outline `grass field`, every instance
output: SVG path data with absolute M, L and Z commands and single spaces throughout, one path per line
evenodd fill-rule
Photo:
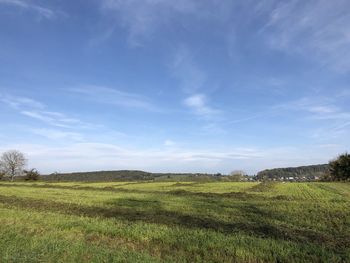
M 138 182 L 90 183 L 48 183 L 2 182 L 0 186 L 0 262 L 350 262 L 350 183 L 293 183 L 175 182 L 142 183 Z

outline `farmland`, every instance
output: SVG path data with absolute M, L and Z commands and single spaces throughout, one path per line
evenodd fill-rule
M 116 182 L 94 183 L 63 182 L 59 183 L 36 182 L 1 182 L 0 187 L 0 262 L 350 262 L 350 183 L 307 183 L 211 182 Z

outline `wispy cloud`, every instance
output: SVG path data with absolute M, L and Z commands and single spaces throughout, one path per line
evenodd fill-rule
M 80 95 L 84 95 L 90 100 L 95 101 L 99 103 L 115 105 L 120 107 L 140 109 L 144 110 L 153 111 L 159 111 L 160 109 L 153 104 L 151 102 L 147 97 L 137 94 L 132 93 L 110 88 L 99 86 L 87 85 L 82 87 L 74 88 L 69 89 L 69 91 L 80 94 Z
M 331 129 L 334 131 L 338 131 L 336 132 L 340 131 L 340 132 L 344 131 L 344 129 L 349 127 L 350 125 L 350 114 L 349 116 L 349 121 L 343 122 L 343 123 L 336 126 Z
M 55 112 L 39 110 L 23 110 L 25 111 L 20 111 L 20 113 L 28 117 L 30 117 L 37 120 L 42 121 L 50 125 L 60 127 L 66 128 L 75 127 L 78 125 L 82 125 L 83 124 L 79 119 L 67 117 L 65 114 L 59 112 Z
M 179 15 L 193 14 L 200 9 L 197 8 L 197 2 L 192 0 L 181 0 L 177 1 L 165 0 L 147 0 L 143 1 L 131 0 L 126 0 L 122 1 L 116 0 L 102 0 L 102 9 L 106 11 L 116 12 L 117 16 L 120 20 L 122 25 L 129 31 L 128 43 L 133 47 L 142 46 L 143 40 L 149 38 L 155 31 L 159 27 L 166 24 L 175 17 Z
M 276 7 L 270 12 L 269 19 L 262 32 L 267 36 L 270 46 L 291 53 L 295 53 L 311 57 L 326 66 L 341 72 L 350 72 L 350 16 L 349 16 L 350 2 L 345 0 L 337 0 L 331 1 L 323 0 L 313 1 L 296 0 L 292 1 L 282 1 L 277 3 Z
M 198 67 L 194 60 L 193 55 L 188 48 L 183 45 L 176 50 L 171 67 L 170 67 L 172 75 L 174 75 L 180 82 L 180 86 L 182 90 L 186 93 L 191 93 L 196 92 L 203 87 L 207 79 L 207 77 L 203 70 Z
M 289 119 L 295 118 L 295 120 L 302 120 L 308 122 L 310 126 L 309 128 L 304 128 L 304 134 L 310 136 L 310 137 L 319 141 L 342 141 L 343 139 L 348 137 L 350 124 L 350 112 L 346 110 L 346 108 L 342 107 L 337 98 L 327 97 L 304 97 L 297 100 L 291 101 L 282 105 L 273 106 L 274 110 L 280 114 L 284 115 L 288 115 Z
M 0 92 L 0 101 L 1 101 L 6 104 L 15 109 L 19 109 L 27 107 L 32 108 L 41 109 L 45 108 L 45 105 L 42 103 L 32 99 L 24 97 L 13 96 L 5 94 L 1 94 Z
M 14 0 L 0 0 L 0 4 L 12 5 L 13 6 L 23 9 L 36 12 L 38 14 L 42 17 L 46 18 L 47 19 L 51 19 L 55 18 L 56 15 L 54 11 L 48 8 L 37 5 L 30 2 L 32 1 Z
M 115 30 L 115 26 L 113 25 L 109 25 L 109 27 L 102 29 L 98 29 L 92 37 L 88 42 L 88 46 L 89 48 L 93 48 L 105 42 L 112 37 L 113 34 Z
M 292 111 L 302 111 L 309 114 L 304 117 L 315 119 L 313 120 L 350 120 L 350 112 L 345 111 L 337 105 L 335 105 L 336 101 L 334 98 L 316 97 L 310 98 L 312 97 L 303 97 L 303 98 L 280 105 L 275 106 L 276 110 L 280 110 L 282 109 Z
M 46 105 L 38 101 L 34 100 L 30 98 L 23 97 L 19 97 L 5 94 L 0 94 L 0 100 L 23 115 L 43 122 L 52 126 L 67 128 L 86 127 L 90 125 L 83 123 L 80 119 L 70 117 L 63 113 L 48 110 Z
M 251 0 L 240 3 L 233 1 L 227 1 L 205 0 L 201 1 L 187 0 L 174 1 L 170 0 L 147 0 L 143 1 L 131 0 L 103 0 L 102 5 L 102 10 L 109 12 L 117 18 L 119 24 L 126 29 L 129 35 L 128 40 L 131 46 L 143 46 L 145 39 L 151 39 L 154 34 L 171 26 L 178 25 L 187 29 L 191 27 L 186 22 L 186 16 L 195 17 L 197 21 L 214 21 L 220 26 L 220 30 L 227 35 L 229 50 L 231 54 L 239 41 L 240 32 L 245 29 L 255 37 L 258 32 L 271 48 L 281 50 L 290 54 L 296 54 L 316 60 L 319 64 L 336 70 L 340 72 L 350 72 L 350 18 L 348 14 L 350 7 L 350 2 L 346 0 L 336 0 L 332 1 L 324 0 L 294 0 L 290 1 L 268 0 L 261 1 Z M 262 27 L 256 27 L 257 24 L 265 23 Z M 111 31 L 107 30 L 107 37 L 111 35 Z
M 296 100 L 287 101 L 282 104 L 271 105 L 260 109 L 258 113 L 235 119 L 232 119 L 225 122 L 226 125 L 230 125 L 260 119 L 278 118 L 282 120 L 285 118 L 290 120 L 291 123 L 299 123 L 296 125 L 301 125 L 300 122 L 308 123 L 306 127 L 302 125 L 304 130 L 303 135 L 320 140 L 342 140 L 346 134 L 350 132 L 350 112 L 339 102 L 337 97 L 310 97 L 306 96 Z
M 69 132 L 55 129 L 51 129 L 42 128 L 38 129 L 30 129 L 31 132 L 37 135 L 39 135 L 45 137 L 49 139 L 56 140 L 60 140 L 79 141 L 83 141 L 84 139 L 82 135 L 82 134 L 75 132 Z

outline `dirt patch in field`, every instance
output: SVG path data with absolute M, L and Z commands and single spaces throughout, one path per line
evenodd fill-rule
M 29 185 L 25 184 L 1 184 L 0 182 L 0 186 L 13 187 L 24 187 L 26 188 L 30 187 L 46 189 L 57 189 L 72 190 L 95 191 L 104 191 L 116 193 L 128 193 L 151 194 L 169 195 L 180 196 L 186 196 L 210 198 L 229 198 L 245 200 L 260 199 L 256 195 L 245 192 L 238 192 L 220 193 L 198 192 L 194 192 L 181 189 L 168 191 L 151 191 L 136 189 L 129 189 L 118 186 L 119 187 L 113 187 L 108 186 L 101 188 L 97 187 L 85 186 L 68 186 L 45 184 L 33 184 Z M 184 184 L 187 186 L 189 184 Z
M 263 182 L 261 183 L 260 183 L 256 185 L 255 185 L 248 190 L 251 192 L 269 192 L 271 191 L 276 187 L 277 183 L 275 182 Z

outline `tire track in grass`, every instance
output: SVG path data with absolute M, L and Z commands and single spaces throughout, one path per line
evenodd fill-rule
M 243 205 L 240 211 L 247 216 L 248 221 L 234 222 L 228 222 L 217 220 L 210 218 L 205 218 L 193 215 L 183 214 L 179 212 L 165 210 L 160 207 L 154 210 L 148 211 L 139 211 L 131 208 L 127 208 L 119 206 L 107 208 L 103 207 L 87 206 L 34 199 L 27 199 L 11 196 L 4 196 L 0 195 L 0 202 L 3 206 L 8 208 L 15 207 L 37 211 L 44 212 L 48 211 L 62 214 L 82 216 L 97 218 L 114 218 L 124 220 L 131 222 L 141 222 L 171 226 L 178 226 L 191 229 L 205 229 L 227 234 L 242 233 L 259 237 L 277 239 L 296 242 L 308 242 L 319 245 L 323 245 L 327 244 L 330 247 L 344 247 L 344 242 L 350 242 L 350 236 L 346 240 L 310 229 L 297 229 L 286 226 L 279 226 L 273 225 L 269 222 L 276 218 L 270 213 L 266 213 L 258 207 L 251 204 Z M 256 221 L 261 217 L 265 220 Z
M 89 236 L 85 235 L 80 232 L 62 231 L 52 228 L 46 228 L 41 225 L 39 228 L 26 222 L 20 225 L 14 225 L 13 222 L 8 224 L 2 222 L 0 229 L 0 235 L 2 236 L 0 252 L 2 262 L 65 262 L 111 262 L 109 261 L 118 262 L 162 262 L 159 258 L 155 257 L 142 251 L 138 251 L 130 246 L 121 245 L 119 242 L 117 246 L 107 246 L 103 243 L 90 240 Z
M 77 242 L 83 242 L 96 248 L 101 248 L 105 250 L 118 250 L 126 244 L 126 249 L 133 251 L 147 252 L 151 256 L 160 258 L 164 262 L 169 262 L 173 261 L 178 262 L 286 262 L 289 253 L 295 256 L 300 262 L 304 262 L 319 258 L 323 258 L 330 259 L 332 254 L 328 251 L 324 250 L 317 250 L 317 254 L 310 255 L 310 252 L 317 248 L 311 246 L 306 249 L 298 244 L 287 242 L 282 244 L 275 241 L 269 241 L 265 239 L 258 239 L 248 236 L 232 236 L 214 235 L 204 232 L 193 232 L 193 235 L 185 232 L 177 232 L 172 228 L 169 234 L 173 237 L 164 241 L 161 234 L 157 239 L 154 235 L 152 239 L 132 240 L 131 242 L 130 237 L 122 237 L 112 230 L 115 229 L 112 222 L 108 222 L 108 232 L 104 232 L 103 228 L 99 230 L 99 226 L 94 225 L 93 232 L 91 226 L 88 226 L 96 221 L 87 222 L 82 218 L 76 218 L 73 216 L 58 217 L 57 214 L 32 212 L 29 220 L 23 220 L 23 211 L 8 210 L 11 211 L 6 218 L 16 217 L 24 223 L 14 229 L 26 235 L 34 234 L 33 230 L 38 226 L 46 236 L 56 235 L 66 239 L 68 235 L 70 241 L 74 241 L 78 238 Z M 132 227 L 126 224 L 127 229 Z M 7 225 L 3 221 L 1 225 Z M 299 253 L 301 249 L 304 253 Z M 16 231 L 9 230 L 12 233 Z

